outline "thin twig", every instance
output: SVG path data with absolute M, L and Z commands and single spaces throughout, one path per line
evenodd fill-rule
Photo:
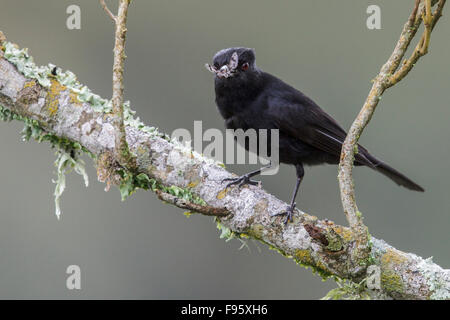
M 229 215 L 231 212 L 225 208 L 219 208 L 207 205 L 202 205 L 190 202 L 183 199 L 175 196 L 171 194 L 163 192 L 164 191 L 157 190 L 156 193 L 159 199 L 174 205 L 180 208 L 185 209 L 202 214 L 208 216 L 224 217 Z
M 129 150 L 127 142 L 124 121 L 123 93 L 124 91 L 123 77 L 124 71 L 125 49 L 125 44 L 127 28 L 126 27 L 128 8 L 131 0 L 120 0 L 117 17 L 115 19 L 115 43 L 114 48 L 113 77 L 112 109 L 116 117 L 115 122 L 116 134 L 115 145 L 116 157 L 120 164 L 126 164 L 130 167 L 135 167 L 135 159 Z
M 421 0 L 415 0 L 415 5 L 408 21 L 409 26 L 410 25 L 414 25 L 414 24 L 416 21 L 417 14 Z
M 109 9 L 106 4 L 104 0 L 99 0 L 101 5 L 105 11 L 110 17 L 113 21 L 114 22 L 116 22 L 116 16 L 114 16 L 114 15 Z
M 445 4 L 446 0 L 440 0 L 437 7 L 435 13 L 431 17 L 430 22 L 424 22 L 425 30 L 420 41 L 419 41 L 409 59 L 405 60 L 402 65 L 390 78 L 387 84 L 388 88 L 392 86 L 403 79 L 409 72 L 420 58 L 428 52 L 429 42 L 432 30 L 433 30 L 437 22 L 442 15 L 442 11 Z
M 425 0 L 425 11 L 422 16 L 422 20 L 424 21 L 425 30 L 423 34 L 423 40 L 421 40 L 421 46 L 422 44 L 420 51 L 421 55 L 427 54 L 429 45 L 431 33 L 432 16 L 431 9 L 431 0 Z

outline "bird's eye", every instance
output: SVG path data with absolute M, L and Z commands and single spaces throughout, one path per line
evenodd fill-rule
M 245 71 L 249 68 L 249 64 L 247 62 L 245 63 L 241 66 L 241 68 L 244 72 Z
M 219 69 L 219 64 L 218 63 L 214 63 L 214 67 L 217 69 Z

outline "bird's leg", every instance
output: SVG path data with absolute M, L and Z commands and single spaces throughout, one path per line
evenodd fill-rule
M 226 178 L 222 180 L 222 184 L 225 181 L 230 181 L 226 186 L 226 188 L 237 184 L 239 188 L 245 185 L 257 185 L 261 182 L 257 181 L 251 180 L 251 178 L 257 175 L 261 174 L 262 170 L 266 169 L 271 167 L 271 163 L 268 165 L 259 169 L 246 174 L 236 178 Z
M 303 165 L 299 164 L 300 165 L 296 165 L 296 169 L 297 179 L 292 198 L 290 205 L 287 207 L 286 211 L 274 214 L 274 216 L 279 215 L 286 215 L 286 217 L 284 223 L 286 224 L 293 221 L 293 216 L 296 205 L 295 200 L 302 180 L 304 176 L 304 172 Z

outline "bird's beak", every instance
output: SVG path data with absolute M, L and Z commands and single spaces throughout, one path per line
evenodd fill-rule
M 236 70 L 238 63 L 238 56 L 237 52 L 234 52 L 228 64 L 229 65 L 224 65 L 219 69 L 217 69 L 209 64 L 205 64 L 205 66 L 209 71 L 213 73 L 219 78 L 228 78 L 233 76 L 236 71 Z
M 213 73 L 219 78 L 227 78 L 231 76 L 231 73 L 228 66 L 226 65 L 222 66 L 220 69 L 216 69 L 215 67 L 208 64 L 205 64 L 206 69 Z

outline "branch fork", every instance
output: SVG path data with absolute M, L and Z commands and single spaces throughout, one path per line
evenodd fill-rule
M 394 85 L 405 77 L 413 67 L 420 57 L 427 54 L 432 30 L 441 16 L 446 0 L 423 0 L 425 1 L 416 0 L 411 14 L 408 20 L 404 26 L 399 39 L 389 59 L 382 67 L 379 73 L 374 79 L 372 87 L 364 104 L 358 115 L 354 121 L 350 129 L 343 145 L 339 167 L 339 183 L 341 194 L 341 200 L 346 217 L 353 234 L 356 244 L 354 252 L 354 259 L 361 260 L 367 259 L 370 251 L 369 237 L 368 228 L 364 225 L 362 215 L 357 206 L 355 198 L 355 192 L 352 174 L 355 152 L 357 152 L 357 143 L 364 129 L 369 123 L 381 97 L 386 89 Z M 423 34 L 410 58 L 403 62 L 402 66 L 398 68 L 422 21 L 424 22 L 425 29 Z M 432 11 L 432 6 L 438 2 L 438 5 L 433 15 Z
M 101 5 L 105 11 L 115 24 L 115 43 L 114 48 L 113 79 L 112 110 L 115 116 L 113 123 L 116 131 L 115 134 L 116 156 L 117 160 L 121 166 L 131 168 L 136 168 L 136 160 L 134 155 L 130 152 L 126 137 L 124 121 L 124 109 L 123 105 L 124 101 L 123 95 L 124 91 L 123 76 L 124 72 L 125 48 L 125 44 L 127 28 L 126 27 L 128 8 L 131 0 L 120 0 L 117 16 L 113 15 L 107 6 L 104 0 L 100 0 Z

